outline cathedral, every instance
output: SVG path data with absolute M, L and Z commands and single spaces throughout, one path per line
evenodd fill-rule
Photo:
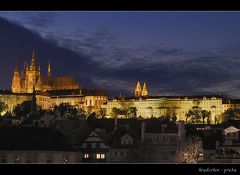
M 12 80 L 12 86 L 11 88 L 13 93 L 32 93 L 34 89 L 37 91 L 41 91 L 60 90 L 79 89 L 80 87 L 79 85 L 74 78 L 74 77 L 69 76 L 56 77 L 52 77 L 51 68 L 50 62 L 49 62 L 47 71 L 47 75 L 45 76 L 41 74 L 40 68 L 41 67 L 36 65 L 36 56 L 34 48 L 33 50 L 32 57 L 30 66 L 29 67 L 27 63 L 24 63 L 24 66 L 22 71 L 20 72 L 18 68 L 18 64 L 16 64 Z

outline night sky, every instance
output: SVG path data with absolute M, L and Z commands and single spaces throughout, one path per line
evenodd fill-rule
M 16 60 L 20 65 L 21 69 L 25 60 L 30 64 L 32 49 L 36 48 L 37 62 L 41 67 L 41 71 L 46 74 L 48 61 L 51 61 L 53 76 L 74 75 L 82 86 L 89 89 L 100 88 L 106 89 L 110 97 L 121 93 L 127 95 L 131 95 L 137 80 L 144 81 L 148 84 L 150 95 L 189 95 L 212 94 L 224 94 L 240 99 L 240 13 L 234 12 L 0 12 L 0 88 L 9 89 Z

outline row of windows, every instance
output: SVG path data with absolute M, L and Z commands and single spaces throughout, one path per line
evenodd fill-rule
M 100 159 L 105 159 L 106 157 L 107 156 L 103 153 L 98 153 L 94 155 L 93 154 L 93 158 Z M 83 157 L 85 158 L 83 159 L 87 159 L 91 158 L 91 157 L 89 153 L 85 153 Z

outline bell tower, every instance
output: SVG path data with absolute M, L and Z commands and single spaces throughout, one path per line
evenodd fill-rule
M 37 68 L 36 63 L 36 56 L 35 51 L 33 48 L 31 63 L 29 68 L 26 73 L 26 92 L 29 93 L 33 93 L 33 89 L 37 82 L 37 81 L 40 77 L 40 67 Z
M 145 81 L 143 87 L 142 92 L 142 96 L 147 96 L 148 94 L 148 89 L 146 84 Z
M 139 81 L 138 81 L 136 86 L 135 89 L 135 97 L 141 97 L 142 93 L 142 91 L 141 86 Z

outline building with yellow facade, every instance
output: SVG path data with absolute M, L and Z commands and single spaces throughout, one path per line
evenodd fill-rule
M 134 91 L 136 96 L 132 97 L 120 97 L 107 100 L 109 101 L 105 104 L 101 106 L 106 109 L 106 116 L 112 116 L 112 110 L 115 106 L 115 108 L 123 108 L 123 104 L 125 104 L 124 106 L 132 107 L 136 107 L 136 113 L 137 117 L 149 118 L 152 117 L 171 116 L 175 115 L 177 118 L 177 120 L 186 120 L 186 113 L 194 107 L 199 107 L 203 110 L 210 111 L 211 113 L 210 119 L 211 123 L 215 123 L 220 115 L 225 111 L 230 108 L 240 108 L 240 103 L 233 103 L 233 101 L 227 101 L 223 100 L 222 96 L 216 95 L 194 96 L 149 96 L 147 91 L 146 84 L 144 83 L 145 87 L 141 88 L 139 81 L 136 86 Z M 142 89 L 146 89 L 144 94 Z M 207 124 L 207 118 L 206 121 Z

